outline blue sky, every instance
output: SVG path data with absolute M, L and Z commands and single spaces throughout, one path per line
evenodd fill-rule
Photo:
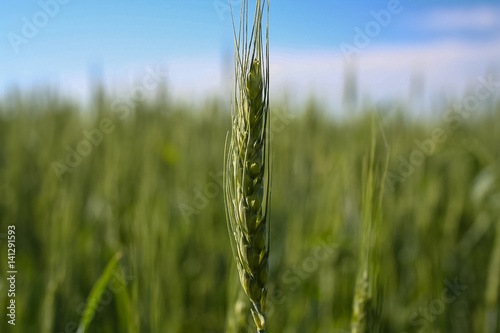
M 163 63 L 169 70 L 168 82 L 174 93 L 201 96 L 208 93 L 224 90 L 224 61 L 232 52 L 232 26 L 226 0 L 152 0 L 138 1 L 56 0 L 2 2 L 0 8 L 0 92 L 15 83 L 27 88 L 48 82 L 82 97 L 86 96 L 89 69 L 98 66 L 107 85 L 116 88 L 139 77 L 145 66 Z M 431 86 L 464 85 L 470 78 L 484 73 L 485 69 L 499 65 L 500 53 L 500 5 L 499 1 L 432 0 L 401 0 L 397 6 L 398 12 L 370 38 L 369 45 L 358 48 L 358 69 L 363 89 L 376 96 L 398 95 L 402 83 L 416 70 L 422 70 Z M 367 0 L 333 1 L 272 0 L 271 5 L 271 62 L 274 66 L 276 92 L 284 89 L 305 91 L 310 90 L 325 94 L 340 90 L 344 57 L 339 46 L 348 44 L 355 46 L 356 27 L 364 31 L 370 21 L 374 20 L 372 12 L 388 11 L 391 1 Z M 385 92 L 380 89 L 380 72 L 387 77 Z M 52 16 L 43 14 L 43 3 L 49 12 Z M 35 24 L 35 31 L 26 28 L 27 24 Z M 239 1 L 234 1 L 235 9 L 239 9 Z M 23 34 L 23 27 L 31 34 Z

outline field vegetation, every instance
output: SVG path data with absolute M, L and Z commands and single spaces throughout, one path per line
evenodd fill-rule
M 93 309 L 87 332 L 255 332 L 246 297 L 242 297 L 227 232 L 222 186 L 224 140 L 231 125 L 229 103 L 211 99 L 198 106 L 173 100 L 168 94 L 160 93 L 151 100 L 132 103 L 126 108 L 113 108 L 114 96 L 98 88 L 89 108 L 50 91 L 8 93 L 0 102 L 0 332 L 75 333 L 87 307 Z M 289 105 L 286 100 L 271 103 L 272 171 L 271 247 L 267 307 L 267 331 L 272 332 L 350 332 L 355 298 L 366 266 L 369 285 L 365 316 L 369 332 L 399 333 L 404 332 L 499 332 L 500 212 L 500 106 L 497 93 L 467 113 L 451 108 L 458 99 L 435 104 L 434 117 L 420 118 L 401 101 L 344 108 L 342 117 L 335 117 L 331 109 L 312 99 L 302 105 Z M 16 225 L 16 260 L 18 272 L 16 291 L 16 327 L 7 324 L 6 240 L 7 225 Z M 377 228 L 374 249 L 368 256 L 360 255 L 373 240 L 364 234 L 373 220 Z M 91 289 L 98 281 L 105 282 L 98 299 Z M 108 265 L 107 281 L 101 279 Z

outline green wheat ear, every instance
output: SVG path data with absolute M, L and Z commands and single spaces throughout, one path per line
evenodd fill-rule
M 267 284 L 269 269 L 268 259 L 269 255 L 269 229 L 268 210 L 270 195 L 269 144 L 269 28 L 267 21 L 266 38 L 266 46 L 264 54 L 262 32 L 262 22 L 266 1 L 257 1 L 251 34 L 248 36 L 248 1 L 244 0 L 241 5 L 239 30 L 237 34 L 233 23 L 235 42 L 235 87 L 232 111 L 232 127 L 230 139 L 226 139 L 224 170 L 224 192 L 227 224 L 233 252 L 241 283 L 246 294 L 252 303 L 251 312 L 259 333 L 265 332 Z M 267 17 L 269 20 L 269 2 L 267 2 Z
M 359 265 L 356 282 L 356 287 L 354 296 L 351 323 L 351 333 L 377 333 L 381 331 L 380 320 L 382 308 L 383 294 L 383 290 L 378 287 L 378 283 L 380 268 L 380 233 L 382 217 L 382 202 L 386 175 L 389 159 L 389 154 L 387 154 L 385 167 L 382 171 L 381 175 L 375 167 L 375 148 L 376 144 L 375 127 L 375 118 L 374 116 L 372 127 L 372 139 L 369 159 L 363 161 L 363 190 L 361 232 L 361 243 L 359 257 Z M 380 178 L 377 183 L 377 176 Z

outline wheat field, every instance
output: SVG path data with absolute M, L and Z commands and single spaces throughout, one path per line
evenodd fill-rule
M 52 92 L 13 92 L 0 102 L 0 304 L 0 317 L 6 318 L 8 284 L 4 276 L 7 263 L 7 225 L 16 226 L 16 261 L 18 272 L 16 288 L 16 325 L 13 329 L 4 319 L 0 320 L 0 332 L 76 332 L 88 308 L 92 309 L 87 332 L 256 332 L 246 299 L 242 298 L 226 229 L 222 185 L 224 137 L 231 123 L 228 103 L 213 98 L 200 106 L 178 103 L 162 93 L 152 100 L 134 104 L 125 118 L 113 110 L 113 95 L 99 89 L 93 98 L 92 111 Z M 396 101 L 393 108 L 367 104 L 345 117 L 332 117 L 329 109 L 312 99 L 304 106 L 271 103 L 272 167 L 271 251 L 267 303 L 267 332 L 350 332 L 355 295 L 360 279 L 371 280 L 365 294 L 378 296 L 364 301 L 367 332 L 498 332 L 500 224 L 500 105 L 494 97 L 466 117 L 443 108 L 435 119 L 416 120 Z M 367 217 L 377 199 L 381 198 L 376 236 L 377 255 L 363 256 Z M 384 183 L 383 199 L 377 194 Z

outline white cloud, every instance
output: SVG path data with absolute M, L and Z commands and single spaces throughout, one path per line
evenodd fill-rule
M 465 30 L 482 31 L 486 31 L 500 28 L 500 8 L 489 6 L 477 6 L 479 7 L 467 8 L 436 9 L 426 14 L 420 23 L 424 29 L 438 31 L 461 31 Z
M 477 77 L 484 74 L 491 68 L 500 69 L 500 39 L 487 42 L 468 42 L 460 40 L 450 40 L 432 43 L 401 45 L 379 45 L 364 49 L 358 56 L 357 65 L 358 89 L 360 96 L 370 95 L 374 101 L 389 98 L 400 98 L 404 103 L 410 92 L 410 80 L 415 73 L 419 73 L 424 81 L 424 93 L 427 98 L 434 98 L 444 92 L 453 96 L 461 96 L 469 84 L 477 81 Z M 316 50 L 272 49 L 271 58 L 271 93 L 274 100 L 279 100 L 283 92 L 287 92 L 292 104 L 304 102 L 311 93 L 334 108 L 342 104 L 344 81 L 344 59 L 339 50 Z M 225 64 L 220 58 L 201 54 L 179 59 L 166 59 L 162 62 L 168 67 L 167 84 L 171 97 L 202 102 L 205 97 L 216 93 L 222 96 L 229 96 L 230 80 L 226 80 L 227 76 L 232 75 L 229 64 Z M 135 81 L 117 71 L 116 75 L 110 72 L 107 82 L 112 87 L 128 89 Z M 62 90 L 68 92 L 72 85 L 83 90 L 88 75 L 84 72 L 68 76 L 62 86 Z M 132 73 L 133 78 L 141 77 L 140 72 Z M 142 64 L 136 68 L 142 69 L 146 66 Z M 88 97 L 88 94 L 78 94 L 82 97 Z M 223 72 L 229 67 L 229 72 Z
M 403 46 L 399 45 L 382 46 L 365 50 L 359 55 L 357 63 L 358 90 L 361 95 L 368 94 L 375 100 L 386 98 L 399 98 L 405 100 L 410 94 L 410 80 L 416 72 L 424 79 L 424 94 L 429 98 L 434 98 L 442 92 L 459 97 L 469 84 L 492 68 L 498 69 L 500 65 L 500 41 L 477 43 L 450 40 L 445 42 Z M 302 100 L 312 91 L 318 96 L 333 106 L 339 106 L 342 101 L 343 87 L 344 59 L 337 51 L 302 51 L 298 53 L 293 50 L 280 50 L 271 59 L 271 91 L 279 92 L 285 87 L 289 88 L 290 96 Z

